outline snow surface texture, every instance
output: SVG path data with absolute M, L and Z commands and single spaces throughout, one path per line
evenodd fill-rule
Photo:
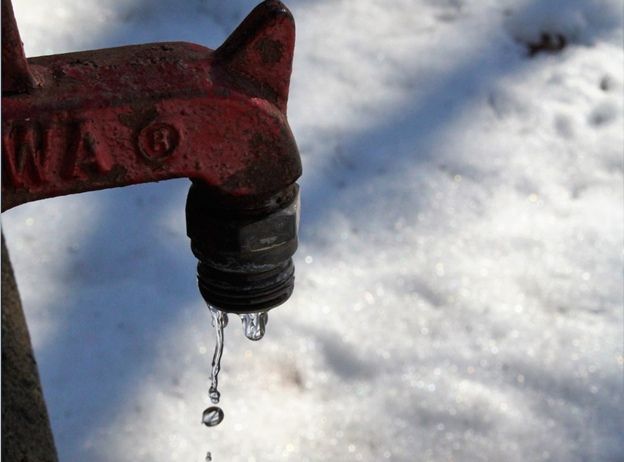
M 297 286 L 291 301 L 271 313 L 266 337 L 260 343 L 247 342 L 234 318 L 227 329 L 221 385 L 225 421 L 211 430 L 200 425 L 201 411 L 207 406 L 210 362 L 214 339 L 209 315 L 195 287 L 195 264 L 185 235 L 184 206 L 188 181 L 182 180 L 42 201 L 4 213 L 3 224 L 25 306 L 62 461 L 201 461 L 209 449 L 215 461 L 393 461 L 620 462 L 624 460 L 623 341 L 623 95 L 622 4 L 616 0 L 493 1 L 443 0 L 291 0 L 299 31 L 288 115 L 304 161 L 301 246 L 296 256 Z M 188 40 L 216 48 L 252 7 L 255 1 L 93 0 L 16 1 L 14 5 L 28 56 L 151 41 Z M 568 44 L 560 53 L 528 56 L 526 43 L 538 43 L 542 33 L 563 34 Z

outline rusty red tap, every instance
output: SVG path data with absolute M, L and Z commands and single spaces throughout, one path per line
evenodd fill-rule
M 198 275 L 200 290 L 206 301 L 235 312 L 259 311 L 277 306 L 290 296 L 294 280 L 291 257 L 296 248 L 298 189 L 294 183 L 301 173 L 300 157 L 286 115 L 295 34 L 293 18 L 287 8 L 278 0 L 266 0 L 253 10 L 222 46 L 214 51 L 198 45 L 179 42 L 138 45 L 25 59 L 10 0 L 2 0 L 3 41 L 2 150 L 2 210 L 42 198 L 179 177 L 190 177 L 194 183 L 187 204 L 187 229 L 194 253 L 200 261 Z
M 295 35 L 293 18 L 286 7 L 277 0 L 268 0 L 259 5 L 217 50 L 182 42 L 146 44 L 25 59 L 10 0 L 2 0 L 2 159 L 3 163 L 2 206 L 4 210 L 28 201 L 73 193 L 181 177 L 199 180 L 224 196 L 239 197 L 266 197 L 294 183 L 302 172 L 297 148 L 286 118 L 286 109 Z
M 30 201 L 74 193 L 182 177 L 193 179 L 186 206 L 187 228 L 192 250 L 199 260 L 198 284 L 205 301 L 225 310 L 241 313 L 268 310 L 286 301 L 294 286 L 293 252 L 297 249 L 298 187 L 295 182 L 301 173 L 300 157 L 286 117 L 286 112 L 295 38 L 294 20 L 287 8 L 278 0 L 267 0 L 258 5 L 222 45 L 214 51 L 195 44 L 178 42 L 138 45 L 26 59 L 10 0 L 2 0 L 2 211 Z M 2 320 L 3 458 L 14 460 L 57 460 L 27 332 L 3 241 L 2 286 L 12 296 L 2 297 Z

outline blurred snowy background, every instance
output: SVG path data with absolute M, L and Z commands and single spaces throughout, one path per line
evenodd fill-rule
M 214 339 L 210 318 L 195 286 L 195 263 L 185 233 L 184 206 L 188 181 L 182 180 L 42 201 L 4 213 L 3 225 L 31 331 L 61 461 L 201 461 L 209 449 L 216 461 L 389 461 L 624 462 L 623 333 L 623 119 L 624 70 L 622 3 L 617 0 L 290 0 L 299 31 L 288 115 L 303 157 L 301 246 L 296 256 L 297 286 L 291 301 L 271 313 L 266 338 L 256 344 L 245 339 L 235 318 L 228 327 L 221 379 L 222 403 L 227 418 L 219 427 L 207 429 L 199 421 L 208 400 L 209 369 Z M 216 48 L 255 5 L 256 0 L 109 0 L 15 0 L 14 7 L 28 56 L 155 41 L 184 40 Z M 528 56 L 528 44 L 541 42 L 542 33 L 566 37 L 562 51 Z

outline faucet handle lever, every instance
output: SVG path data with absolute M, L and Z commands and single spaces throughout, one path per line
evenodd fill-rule
M 282 112 L 286 112 L 295 41 L 295 24 L 291 13 L 284 4 L 276 0 L 266 0 L 257 6 L 219 48 L 215 52 L 215 60 L 221 65 L 231 71 L 231 75 L 236 75 L 245 87 L 253 86 L 260 96 L 275 104 Z

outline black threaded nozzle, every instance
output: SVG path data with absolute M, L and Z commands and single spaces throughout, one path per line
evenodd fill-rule
M 206 186 L 195 184 L 191 187 L 187 200 L 187 233 L 191 240 L 191 248 L 198 261 L 198 287 L 206 302 L 226 312 L 243 313 L 266 311 L 283 303 L 291 296 L 294 286 L 294 266 L 291 258 L 297 247 L 298 211 L 298 188 L 296 184 L 273 196 L 250 205 L 230 204 L 227 208 Z

